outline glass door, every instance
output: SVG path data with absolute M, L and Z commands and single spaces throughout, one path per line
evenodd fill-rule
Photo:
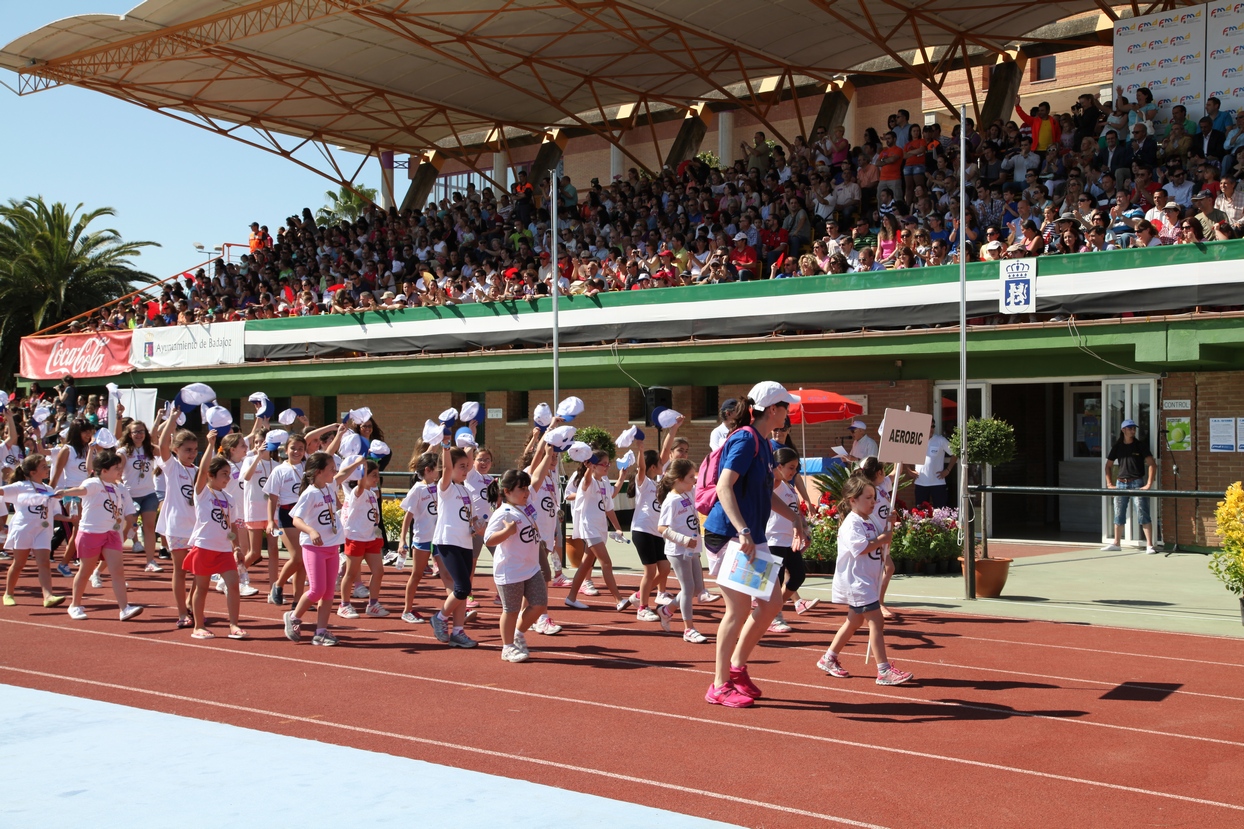
M 1137 440 L 1147 445 L 1157 460 L 1161 447 L 1153 442 L 1158 433 L 1154 403 L 1156 399 L 1156 379 L 1109 379 L 1102 382 L 1101 395 L 1104 405 L 1101 426 L 1101 460 L 1100 485 L 1105 486 L 1104 462 L 1115 442 L 1121 438 L 1121 423 L 1130 418 L 1137 423 Z M 1103 499 L 1101 524 L 1103 540 L 1113 540 L 1114 503 L 1112 498 Z M 1123 537 L 1125 542 L 1136 542 L 1143 538 L 1137 518 L 1137 511 L 1134 506 L 1129 509 Z M 1157 499 L 1151 499 L 1149 506 L 1155 526 L 1155 539 L 1161 539 L 1161 527 Z M 1160 481 L 1155 478 L 1155 488 L 1160 486 Z

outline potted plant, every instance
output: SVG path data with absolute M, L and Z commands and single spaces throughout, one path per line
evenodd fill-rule
M 1013 427 L 1004 420 L 994 418 L 974 419 L 967 420 L 966 454 L 964 450 L 962 433 L 957 427 L 951 439 L 951 452 L 962 460 L 963 466 L 968 467 L 963 474 L 967 474 L 974 468 L 981 472 L 986 467 L 1006 463 L 1013 459 L 1016 453 L 1016 442 Z M 976 591 L 978 596 L 992 598 L 1000 595 L 1008 578 L 1011 559 L 989 557 L 986 551 L 975 559 Z
M 1210 571 L 1240 600 L 1242 623 L 1244 625 L 1244 488 L 1240 482 L 1236 482 L 1227 489 L 1224 500 L 1218 503 L 1215 514 L 1217 532 L 1222 541 L 1222 549 L 1212 555 L 1209 564 Z

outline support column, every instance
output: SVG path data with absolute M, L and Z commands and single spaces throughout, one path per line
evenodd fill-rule
M 429 197 L 432 192 L 441 167 L 444 161 L 444 156 L 434 151 L 430 151 L 423 156 L 419 164 L 410 168 L 411 185 L 402 202 L 401 207 L 403 211 L 409 209 L 420 211 L 425 207 Z
M 1023 78 L 1023 74 L 1026 64 L 1026 58 L 1022 51 L 1015 51 L 1013 60 L 1000 60 L 993 70 L 990 78 L 988 91 L 980 112 L 980 117 L 977 127 L 983 132 L 989 124 L 1000 118 L 1005 121 L 1010 119 L 1017 93 Z
M 549 180 L 549 170 L 557 168 L 561 160 L 568 138 L 564 132 L 555 128 L 546 138 L 540 147 L 530 169 L 529 180 L 534 186 L 537 193 L 546 194 Z
M 610 175 L 611 181 L 616 180 L 624 175 L 625 156 L 622 151 L 617 145 L 610 144 Z
M 394 153 L 390 151 L 381 151 L 380 156 L 380 162 L 382 175 L 381 182 L 381 209 L 387 210 L 395 204 L 394 189 Z
M 510 165 L 508 153 L 505 149 L 492 153 L 492 176 L 502 188 L 502 192 L 508 192 L 510 187 Z M 502 194 L 498 193 L 498 197 Z
M 844 126 L 855 89 L 851 81 L 845 81 L 841 84 L 831 84 L 827 89 L 815 119 L 812 124 L 808 138 L 809 142 L 820 128 L 824 127 L 828 135 L 832 136 L 835 127 Z
M 708 121 L 711 117 L 711 112 L 704 103 L 699 103 L 689 111 L 683 121 L 665 160 L 665 167 L 676 168 L 679 164 L 692 158 L 699 152 L 700 146 L 708 130 Z
M 718 141 L 717 152 L 721 165 L 725 167 L 731 166 L 734 156 L 735 149 L 734 134 L 734 111 L 727 110 L 716 113 L 718 132 Z

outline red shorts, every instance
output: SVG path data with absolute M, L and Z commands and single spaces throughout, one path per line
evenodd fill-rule
M 384 539 L 377 538 L 370 541 L 357 541 L 347 540 L 345 544 L 345 554 L 349 557 L 362 557 L 373 554 L 379 554 L 383 551 Z
M 230 571 L 236 569 L 236 561 L 232 552 L 224 552 L 205 549 L 197 547 L 191 547 L 183 562 L 183 569 L 196 576 L 209 576 Z
M 108 550 L 123 551 L 123 543 L 120 533 L 115 531 L 100 533 L 94 533 L 82 532 L 78 534 L 76 544 L 77 557 L 82 559 L 100 557 L 103 551 Z

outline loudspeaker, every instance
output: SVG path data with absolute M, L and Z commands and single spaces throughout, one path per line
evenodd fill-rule
M 672 392 L 670 388 L 666 387 L 650 387 L 646 390 L 645 399 L 645 421 L 646 425 L 651 426 L 655 425 L 652 420 L 652 412 L 659 407 L 672 408 Z

